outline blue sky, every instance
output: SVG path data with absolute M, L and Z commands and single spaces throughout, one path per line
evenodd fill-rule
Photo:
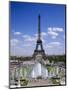
M 43 47 L 45 51 L 46 54 L 51 55 L 61 54 L 65 54 L 65 7 L 64 5 L 50 4 L 43 4 L 31 3 L 15 2 L 10 2 L 10 51 L 11 55 L 22 56 L 28 56 L 32 55 L 36 46 L 37 37 L 38 27 L 38 17 L 39 13 L 41 18 L 40 20 L 41 26 L 40 25 L 41 31 L 41 38 L 43 42 Z

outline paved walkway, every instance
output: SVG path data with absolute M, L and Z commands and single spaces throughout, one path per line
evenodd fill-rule
M 52 82 L 48 79 L 45 80 L 44 78 L 43 80 L 41 79 L 37 80 L 33 80 L 29 82 L 27 86 L 43 86 L 52 85 Z
M 41 79 L 37 80 L 36 78 L 36 80 L 35 79 L 31 80 L 30 80 L 27 86 L 23 86 L 17 85 L 19 86 L 11 85 L 11 88 L 21 87 L 25 87 L 38 86 L 44 86 L 53 85 L 51 81 L 51 80 L 48 79 L 44 80 L 46 79 Z

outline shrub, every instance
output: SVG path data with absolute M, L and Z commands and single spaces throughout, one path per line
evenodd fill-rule
M 21 87 L 22 86 L 26 86 L 28 84 L 28 80 L 24 79 L 21 79 L 20 82 Z
M 37 79 L 42 79 L 42 76 L 38 76 Z
M 58 78 L 53 78 L 55 77 L 51 78 L 52 83 L 58 85 L 60 84 L 60 79 Z

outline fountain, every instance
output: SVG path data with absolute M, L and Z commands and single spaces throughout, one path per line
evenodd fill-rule
M 38 78 L 36 77 L 40 76 L 44 78 L 47 78 L 48 76 L 48 72 L 47 68 L 42 65 L 43 64 L 39 62 L 42 61 L 42 55 L 38 54 L 36 57 L 35 61 L 36 61 L 34 66 L 33 67 L 32 71 L 31 72 L 31 77 L 34 78 Z M 41 60 L 40 61 L 40 59 L 41 59 Z

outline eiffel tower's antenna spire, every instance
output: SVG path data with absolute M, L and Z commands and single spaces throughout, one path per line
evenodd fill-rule
M 40 26 L 40 14 L 38 17 L 38 40 L 42 39 L 41 38 Z

